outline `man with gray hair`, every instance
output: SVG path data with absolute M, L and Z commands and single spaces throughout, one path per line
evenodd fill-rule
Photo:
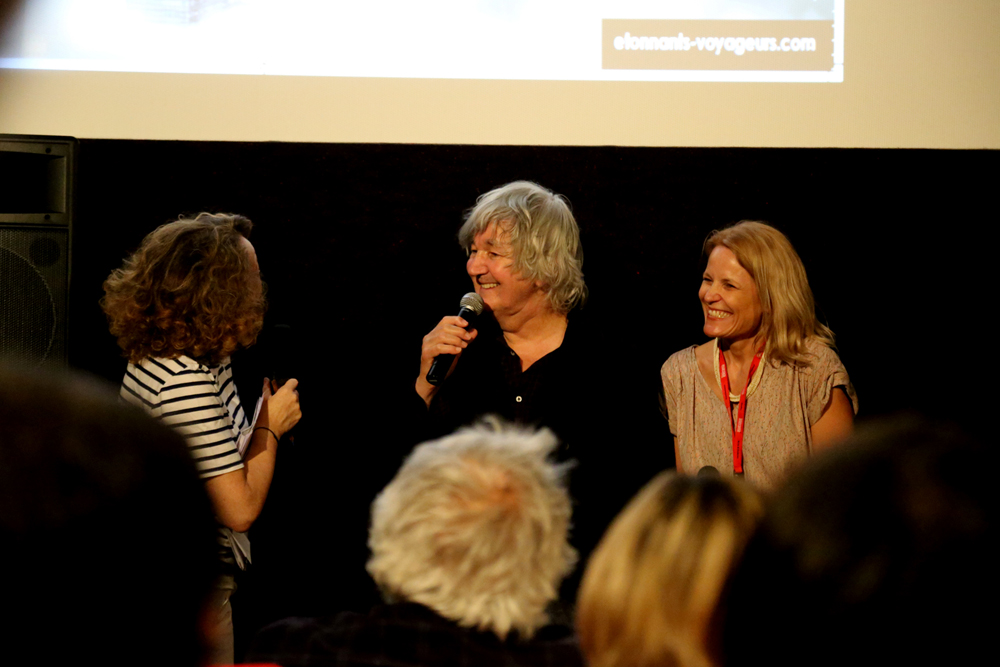
M 632 355 L 629 339 L 645 332 L 634 320 L 610 339 L 602 334 L 602 324 L 579 312 L 588 292 L 583 273 L 583 253 L 580 229 L 567 199 L 531 181 L 515 181 L 480 195 L 457 235 L 468 256 L 466 271 L 484 310 L 475 322 L 460 316 L 444 316 L 423 339 L 414 399 L 408 408 L 420 433 L 413 441 L 438 437 L 492 413 L 521 425 L 550 428 L 560 440 L 558 460 L 575 460 L 570 489 L 577 505 L 573 544 L 585 559 L 616 514 L 655 473 L 672 464 L 672 447 L 655 399 L 658 386 L 629 382 L 643 362 Z M 563 586 L 563 601 L 575 600 L 576 575 Z M 447 373 L 442 377 L 430 372 L 436 361 Z M 623 425 L 641 436 L 622 439 Z
M 493 419 L 417 447 L 372 505 L 368 570 L 388 601 L 365 615 L 345 613 L 331 619 L 286 619 L 259 632 L 248 659 L 291 665 L 478 665 L 583 665 L 571 628 L 549 624 L 546 607 L 557 598 L 560 582 L 572 569 L 578 556 L 568 542 L 572 506 L 565 486 L 565 465 L 550 460 L 558 442 L 550 430 L 530 431 L 504 425 Z

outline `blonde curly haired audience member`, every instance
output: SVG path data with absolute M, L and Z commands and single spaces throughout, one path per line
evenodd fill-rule
M 372 552 L 367 568 L 384 593 L 419 603 L 464 626 L 493 632 L 502 639 L 512 630 L 527 638 L 548 621 L 544 608 L 557 597 L 558 585 L 576 562 L 576 554 L 567 541 L 572 507 L 563 480 L 565 467 L 547 461 L 556 446 L 556 439 L 547 429 L 532 434 L 514 428 L 504 429 L 494 422 L 492 426 L 459 430 L 455 435 L 418 447 L 373 504 L 369 545 Z
M 565 484 L 566 464 L 556 464 L 551 458 L 558 442 L 550 430 L 535 431 L 506 426 L 493 419 L 417 447 L 372 505 L 368 569 L 387 601 L 364 614 L 346 612 L 332 619 L 292 618 L 275 623 L 257 634 L 249 655 L 254 661 L 274 662 L 289 667 L 300 665 L 394 665 L 398 667 L 540 667 L 545 666 L 582 667 L 582 657 L 570 626 L 551 622 L 545 608 L 557 599 L 560 582 L 573 568 L 578 556 L 568 541 L 572 505 Z

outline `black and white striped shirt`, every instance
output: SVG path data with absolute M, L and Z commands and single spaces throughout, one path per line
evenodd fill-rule
M 232 377 L 231 365 L 228 357 L 218 366 L 210 368 L 185 355 L 174 359 L 147 358 L 136 364 L 129 363 L 121 388 L 122 398 L 143 408 L 152 415 L 184 435 L 200 476 L 204 479 L 238 470 L 244 466 L 238 447 L 241 432 L 249 427 L 248 419 L 242 408 Z
M 241 405 L 232 376 L 231 363 L 227 356 L 219 366 L 207 367 L 185 355 L 174 359 L 146 358 L 138 364 L 129 364 L 119 393 L 124 400 L 142 407 L 150 414 L 176 430 L 184 436 L 201 478 L 206 479 L 241 469 L 244 465 L 239 447 L 241 433 L 249 430 L 249 421 Z M 244 534 L 234 532 L 220 523 L 217 537 L 220 559 L 243 567 L 243 560 L 249 560 L 249 542 Z

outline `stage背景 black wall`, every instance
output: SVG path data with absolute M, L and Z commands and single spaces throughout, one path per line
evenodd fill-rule
M 326 614 L 367 605 L 377 595 L 364 570 L 368 507 L 413 443 L 395 415 L 400 401 L 411 400 L 421 339 L 470 287 L 455 236 L 463 215 L 480 194 L 512 180 L 530 179 L 569 197 L 582 231 L 586 277 L 591 293 L 586 313 L 605 332 L 609 348 L 593 350 L 592 364 L 620 364 L 620 383 L 608 392 L 637 387 L 649 411 L 657 411 L 658 368 L 671 353 L 703 340 L 697 292 L 703 265 L 700 245 L 711 230 L 742 219 L 766 220 L 786 233 L 804 260 L 822 319 L 835 331 L 840 354 L 857 389 L 863 419 L 907 409 L 960 422 L 975 432 L 984 422 L 970 399 L 986 387 L 972 357 L 992 326 L 985 323 L 995 213 L 983 213 L 1000 160 L 997 152 L 910 150 L 430 146 L 82 140 L 79 153 L 69 363 L 119 383 L 125 367 L 97 304 L 104 278 L 156 225 L 200 210 L 240 212 L 255 221 L 253 240 L 269 291 L 270 311 L 259 345 L 236 356 L 234 366 L 244 402 L 252 402 L 273 362 L 267 339 L 273 324 L 288 324 L 297 342 L 290 354 L 299 375 L 304 416 L 293 445 L 283 445 L 268 504 L 253 530 L 254 568 L 236 608 L 238 634 L 279 616 Z M 638 438 L 672 456 L 667 430 L 635 432 L 622 423 L 623 437 Z

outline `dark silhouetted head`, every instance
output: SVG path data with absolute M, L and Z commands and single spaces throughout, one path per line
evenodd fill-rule
M 204 653 L 200 617 L 216 571 L 215 526 L 209 501 L 182 439 L 140 411 L 118 402 L 113 389 L 78 377 L 41 377 L 0 372 L 0 547 L 4 575 L 0 580 L 0 599 L 5 610 L 3 655 L 17 664 L 69 664 L 85 659 L 104 665 L 197 665 Z
M 723 634 L 726 665 L 798 665 L 971 664 L 978 654 L 988 655 L 993 613 L 987 611 L 996 591 L 995 561 L 996 505 L 994 482 L 996 453 L 954 430 L 913 418 L 862 429 L 848 444 L 810 462 L 773 498 L 761 527 L 750 542 L 732 583 Z

